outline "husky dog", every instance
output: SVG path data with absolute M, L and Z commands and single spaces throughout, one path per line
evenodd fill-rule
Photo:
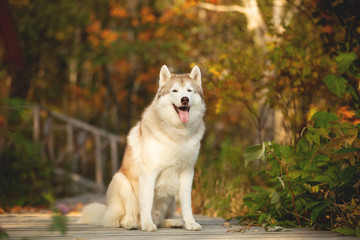
M 198 66 L 194 66 L 190 74 L 171 74 L 168 68 L 164 64 L 160 72 L 158 91 L 153 101 L 145 110 L 140 121 L 131 130 L 127 138 L 127 145 L 120 170 L 114 175 L 106 194 L 106 206 L 99 203 L 93 203 L 84 207 L 79 223 L 102 225 L 106 227 L 122 227 L 126 229 L 136 229 L 140 228 L 144 231 L 156 231 L 158 227 L 170 227 L 179 228 L 184 227 L 188 230 L 199 230 L 203 229 L 194 219 L 191 206 L 191 194 L 194 171 L 194 166 L 197 160 L 201 140 L 205 130 L 203 119 L 205 108 L 201 83 L 201 73 Z M 175 195 L 178 191 L 184 223 L 178 220 L 171 219 L 175 210 Z

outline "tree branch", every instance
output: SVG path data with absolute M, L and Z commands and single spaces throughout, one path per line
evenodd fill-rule
M 292 195 L 292 202 L 295 213 L 296 214 L 294 214 L 298 223 L 299 227 L 301 227 L 301 224 L 298 212 L 296 208 L 295 201 L 295 194 L 294 194 L 289 178 L 290 180 L 288 169 L 284 166 L 281 163 L 281 161 L 269 147 L 265 144 L 266 147 L 269 152 L 269 154 L 272 154 L 276 159 L 279 163 L 281 169 L 282 167 L 286 173 L 287 177 L 287 181 L 289 189 Z
M 197 6 L 198 7 L 209 10 L 219 12 L 235 12 L 246 13 L 246 9 L 238 5 L 216 5 L 204 2 L 200 2 Z

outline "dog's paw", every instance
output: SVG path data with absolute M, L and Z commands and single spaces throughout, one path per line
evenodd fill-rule
M 122 227 L 129 230 L 136 229 L 138 228 L 138 224 L 137 223 L 133 218 L 132 216 L 124 216 L 124 217 L 121 222 L 121 227 Z
M 151 222 L 142 224 L 142 231 L 153 232 L 157 231 L 157 226 L 153 223 L 149 223 Z
M 202 227 L 199 223 L 193 222 L 189 223 L 186 223 L 185 226 L 186 230 L 193 231 L 199 231 L 203 228 Z

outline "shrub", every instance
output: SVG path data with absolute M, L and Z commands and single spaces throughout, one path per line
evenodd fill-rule
M 0 154 L 0 187 L 1 191 L 0 198 L 0 206 L 7 208 L 10 208 L 14 206 L 34 205 L 41 206 L 47 206 L 53 199 L 51 184 L 52 169 L 48 162 L 41 157 L 40 144 L 29 140 L 19 133 L 15 133 L 10 135 L 11 144 L 6 147 Z
M 253 187 L 254 192 L 245 196 L 244 201 L 249 211 L 241 220 L 248 219 L 254 220 L 261 224 L 302 225 L 328 229 L 339 227 L 359 228 L 360 220 L 360 192 L 360 138 L 358 133 L 360 125 L 356 126 L 336 121 L 326 121 L 337 117 L 332 113 L 318 112 L 313 116 L 314 126 L 308 127 L 307 132 L 299 141 L 296 147 L 284 146 L 270 142 L 266 142 L 261 145 L 255 145 L 247 148 L 245 155 L 247 163 L 259 158 L 269 163 L 271 168 L 259 173 L 266 176 L 271 184 L 270 188 Z

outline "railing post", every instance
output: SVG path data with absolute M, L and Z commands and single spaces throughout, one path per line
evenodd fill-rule
M 69 122 L 66 126 L 67 138 L 67 152 L 68 154 L 73 152 L 74 148 L 74 140 L 73 131 L 73 127 Z
M 95 133 L 95 177 L 96 183 L 100 191 L 104 189 L 103 176 L 103 166 L 101 150 L 101 138 L 99 134 Z
M 111 137 L 110 140 L 111 156 L 111 160 L 112 174 L 115 174 L 118 170 L 118 151 L 117 142 L 115 138 L 113 137 Z
M 34 141 L 39 141 L 40 137 L 40 107 L 37 105 L 36 104 L 33 108 L 33 128 L 34 126 L 33 137 Z
M 56 160 L 55 159 L 54 148 L 54 141 L 53 124 L 53 119 L 51 114 L 50 113 L 48 117 L 45 121 L 45 123 L 43 127 L 43 135 L 48 153 L 49 156 L 52 161 Z

